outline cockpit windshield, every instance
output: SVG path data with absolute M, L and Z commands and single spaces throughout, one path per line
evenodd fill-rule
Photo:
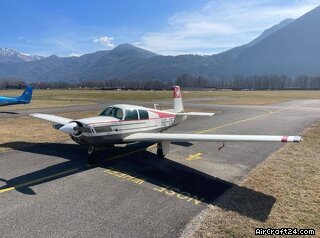
M 100 113 L 99 116 L 107 116 L 116 118 L 122 120 L 123 118 L 123 110 L 119 108 L 115 107 L 109 107 L 107 108 Z

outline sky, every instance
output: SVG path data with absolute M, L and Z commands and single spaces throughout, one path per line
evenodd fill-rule
M 0 0 L 0 47 L 12 48 L 27 54 L 38 54 L 46 56 L 52 55 L 65 56 L 76 56 L 101 50 L 109 50 L 124 42 L 164 55 L 197 54 L 215 54 L 249 42 L 258 36 L 266 29 L 288 18 L 297 18 L 316 7 L 320 5 L 320 0 L 168 0 L 54 0 Z

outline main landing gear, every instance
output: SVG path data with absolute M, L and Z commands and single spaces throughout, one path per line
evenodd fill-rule
M 157 144 L 158 149 L 157 147 L 157 157 L 161 159 L 162 159 L 166 156 L 164 156 L 162 148 L 158 147 L 158 146 Z
M 99 161 L 99 159 L 98 150 L 101 149 L 101 148 L 93 146 L 89 146 L 88 151 L 88 163 L 91 165 L 96 165 Z M 165 155 L 169 152 L 170 148 L 170 142 L 166 141 L 161 142 L 157 143 L 157 157 L 161 159 L 165 158 Z
M 96 165 L 98 162 L 99 158 L 98 153 L 95 147 L 91 146 L 90 146 L 88 150 L 88 163 L 91 165 Z
M 168 141 L 165 141 L 157 143 L 157 157 L 161 159 L 163 159 L 168 152 L 169 152 L 170 148 L 170 142 Z

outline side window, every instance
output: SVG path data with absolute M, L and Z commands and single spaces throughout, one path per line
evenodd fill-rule
M 117 109 L 115 113 L 115 118 L 122 120 L 123 116 L 123 110 L 118 108 Z
M 126 114 L 125 112 L 125 120 L 138 120 L 138 114 L 137 110 L 133 109 L 135 110 L 125 110 Z
M 147 111 L 145 110 L 139 110 L 140 119 L 142 120 L 149 119 L 149 116 Z
M 113 117 L 117 118 L 118 119 L 122 120 L 123 116 L 123 110 L 119 108 L 113 107 L 113 108 L 106 112 L 106 116 Z

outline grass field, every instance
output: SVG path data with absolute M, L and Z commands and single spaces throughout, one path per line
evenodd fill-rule
M 202 224 L 193 235 L 193 237 L 255 237 L 255 228 L 312 228 L 316 230 L 316 237 L 320 237 L 320 188 L 319 184 L 320 180 L 320 122 L 317 122 L 303 132 L 304 139 L 303 143 L 297 144 L 289 144 L 274 153 L 260 165 L 251 171 L 240 187 L 236 187 L 231 189 L 220 198 L 216 206 L 212 206 L 206 210 Z M 261 221 L 242 215 L 238 211 L 242 211 L 242 213 L 253 215 L 263 213 L 266 209 L 263 201 L 248 196 L 241 187 L 253 190 L 275 198 L 275 202 L 269 215 L 265 221 Z M 230 209 L 224 209 L 221 207 L 227 207 Z
M 35 90 L 33 100 L 31 104 L 27 107 L 37 108 L 42 107 L 65 106 L 70 105 L 89 104 L 99 102 L 110 102 L 118 100 L 130 101 L 146 101 L 169 100 L 172 98 L 172 91 L 111 91 L 91 90 L 85 89 L 81 90 L 70 89 L 72 90 L 65 89 L 67 90 Z M 200 103 L 213 104 L 224 104 L 247 105 L 257 105 L 275 103 L 292 99 L 320 99 L 320 91 L 183 91 L 183 99 L 194 99 L 205 98 L 205 100 Z M 21 94 L 22 90 L 1 90 L 0 95 L 7 96 L 15 96 Z M 15 109 L 25 108 L 25 106 L 19 105 Z
M 276 103 L 289 100 L 298 99 L 320 99 L 320 91 L 216 91 L 212 93 L 214 94 L 215 100 L 208 100 L 198 101 L 198 103 L 210 104 L 239 105 L 262 105 Z

